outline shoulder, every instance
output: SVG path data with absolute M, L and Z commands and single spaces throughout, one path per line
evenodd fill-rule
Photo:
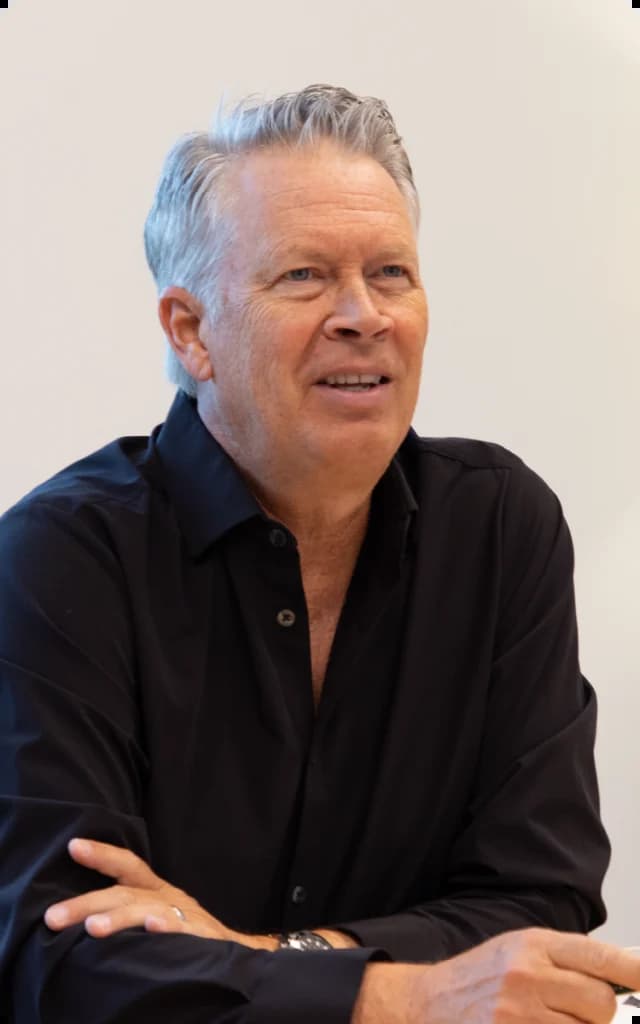
M 144 540 L 152 491 L 146 469 L 149 447 L 149 438 L 120 438 L 70 465 L 36 487 L 0 517 L 0 601 L 9 610 L 0 628 L 6 646 L 9 633 L 8 624 L 10 617 L 16 632 L 21 621 L 42 621 L 43 616 L 57 622 L 60 615 L 74 613 L 74 621 L 84 621 L 92 608 L 96 623 L 103 621 L 106 605 L 119 606 L 127 589 L 127 576 L 145 548 Z
M 39 506 L 46 505 L 76 513 L 81 506 L 92 504 L 115 503 L 134 505 L 142 499 L 149 486 L 145 469 L 150 453 L 150 437 L 122 437 L 67 466 L 31 490 L 8 511 L 12 513 Z
M 421 462 L 448 462 L 467 469 L 506 469 L 525 467 L 523 460 L 516 454 L 498 443 L 478 439 L 459 437 L 423 437 L 412 431 L 408 437 L 406 443 L 415 458 Z
M 412 431 L 403 445 L 400 454 L 402 465 L 418 505 L 420 522 L 431 525 L 440 517 L 448 524 L 449 532 L 461 537 L 471 533 L 484 538 L 497 537 L 512 556 L 553 546 L 560 531 L 568 535 L 561 502 L 546 480 L 517 454 L 498 443 L 470 438 L 450 437 L 421 437 Z
M 546 586 L 566 587 L 574 570 L 574 554 L 571 536 L 559 498 L 543 477 L 517 454 L 498 443 L 466 438 L 428 438 L 413 434 L 403 446 L 408 478 L 414 491 L 418 507 L 418 534 L 432 544 L 434 536 L 443 551 L 454 551 L 453 559 L 464 557 L 474 566 L 488 566 L 499 582 L 505 629 L 515 612 L 510 603 L 517 593 L 526 593 L 533 602 L 539 581 L 546 580 Z
M 423 437 L 411 430 L 401 450 L 401 458 L 404 466 L 413 478 L 419 490 L 434 484 L 438 480 L 467 484 L 474 492 L 489 495 L 501 494 L 511 502 L 519 500 L 534 500 L 543 504 L 557 506 L 558 500 L 553 490 L 538 472 L 526 463 L 521 456 L 497 442 L 461 437 Z
M 58 556 L 58 562 L 74 546 L 90 547 L 94 554 L 117 547 L 117 536 L 126 532 L 134 521 L 142 519 L 149 505 L 153 488 L 148 467 L 151 461 L 149 437 L 124 437 L 73 463 L 36 487 L 0 516 L 0 558 L 5 564 L 28 559 L 32 566 Z
M 146 548 L 147 517 L 143 514 L 149 499 L 149 486 L 145 479 L 141 460 L 147 439 L 121 439 L 72 464 L 34 489 L 0 517 L 0 660 L 3 666 L 3 683 L 14 676 L 27 693 L 31 682 L 54 684 L 58 693 L 72 693 L 100 711 L 126 723 L 133 687 L 134 620 L 131 611 L 131 582 Z
M 0 524 L 32 513 L 49 511 L 76 516 L 88 509 L 104 506 L 121 506 L 134 510 L 143 506 L 151 486 L 148 467 L 152 464 L 150 437 L 122 437 L 69 465 L 35 487 L 3 514 Z

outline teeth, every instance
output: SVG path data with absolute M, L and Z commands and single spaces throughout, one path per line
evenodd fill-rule
M 383 378 L 379 375 L 367 374 L 354 374 L 344 375 L 341 374 L 328 376 L 325 380 L 328 385 L 337 385 L 375 384 L 379 384 Z

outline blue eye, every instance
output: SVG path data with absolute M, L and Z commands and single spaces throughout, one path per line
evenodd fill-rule
M 294 281 L 307 281 L 311 279 L 311 268 L 297 268 L 288 272 L 284 276 L 288 279 Z
M 384 276 L 393 277 L 399 277 L 407 275 L 405 270 L 401 265 L 383 265 L 382 271 Z

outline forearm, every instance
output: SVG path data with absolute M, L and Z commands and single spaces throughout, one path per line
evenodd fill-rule
M 564 931 L 588 932 L 605 921 L 600 885 L 609 859 L 609 845 L 599 818 L 592 750 L 596 718 L 596 702 L 592 689 L 585 683 L 583 707 L 563 726 L 505 766 L 490 789 L 479 786 L 471 806 L 468 823 L 451 848 L 447 875 L 436 897 L 388 917 L 336 922 L 335 927 L 355 936 L 363 945 L 384 948 L 396 962 L 441 961 L 502 932 L 534 926 Z M 572 807 L 572 815 L 565 814 L 563 807 Z
M 239 1014 L 247 1000 L 247 987 L 259 979 L 259 954 L 247 950 L 244 958 L 235 955 L 233 949 L 220 943 L 217 950 L 212 950 L 212 943 L 188 936 L 148 936 L 133 930 L 99 941 L 92 939 L 78 927 L 51 938 L 39 927 L 24 944 L 6 979 L 16 1020 L 29 1024 L 43 1024 L 60 1019 L 72 1021 L 130 1024 L 143 1018 L 166 1024 L 176 1019 L 178 997 L 189 1010 L 179 1016 L 183 1021 L 198 1020 L 207 1006 L 213 1024 L 237 1006 Z M 249 957 L 255 958 L 255 969 L 248 966 Z
M 591 1022 L 611 1020 L 616 1010 L 616 1000 L 611 985 L 616 984 L 631 988 L 640 984 L 640 968 L 633 954 L 585 936 L 576 936 L 544 929 L 523 929 L 489 940 L 469 952 L 440 964 L 426 966 L 376 965 L 367 967 L 350 1024 L 458 1024 L 472 1020 L 478 1024 L 494 1021 L 514 1022 L 525 1020 L 578 1020 Z
M 16 1019 L 23 1024 L 47 1024 L 52 1020 L 81 1021 L 85 1024 L 135 1024 L 143 1018 L 162 1024 L 207 1020 L 214 1024 L 256 1024 L 277 1019 L 282 1024 L 347 1024 L 359 991 L 363 973 L 374 950 L 349 950 L 305 955 L 295 951 L 263 952 L 231 942 L 219 942 L 186 935 L 149 935 L 135 928 L 103 940 L 93 940 L 78 926 L 54 937 L 46 935 L 42 926 L 25 943 L 11 970 L 11 995 Z
M 513 930 L 529 927 L 541 927 L 570 932 L 587 932 L 589 928 L 589 906 L 580 895 L 570 891 L 552 887 L 547 890 L 527 889 L 500 891 L 489 889 L 483 892 L 445 896 L 388 916 L 344 923 L 345 934 L 353 935 L 362 946 L 383 948 L 395 962 L 415 963 L 439 962 L 475 946 L 489 938 Z
M 368 965 L 365 971 L 359 993 L 351 1019 L 351 1024 L 405 1024 L 424 1023 L 422 990 L 427 967 L 414 965 L 381 963 Z

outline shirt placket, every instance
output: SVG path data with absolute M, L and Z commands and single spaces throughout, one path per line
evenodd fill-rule
M 306 604 L 295 540 L 281 525 L 272 523 L 267 530 L 269 547 L 268 568 L 269 596 L 265 603 L 267 633 L 280 669 L 281 683 L 299 739 L 303 759 L 296 836 L 284 896 L 282 927 L 287 930 L 293 930 L 314 924 L 319 926 L 322 922 L 326 900 L 325 886 L 321 880 L 322 857 L 318 857 L 319 846 L 327 832 L 327 794 L 323 771 L 322 744 L 322 715 L 316 717 L 313 704 L 309 626 Z

